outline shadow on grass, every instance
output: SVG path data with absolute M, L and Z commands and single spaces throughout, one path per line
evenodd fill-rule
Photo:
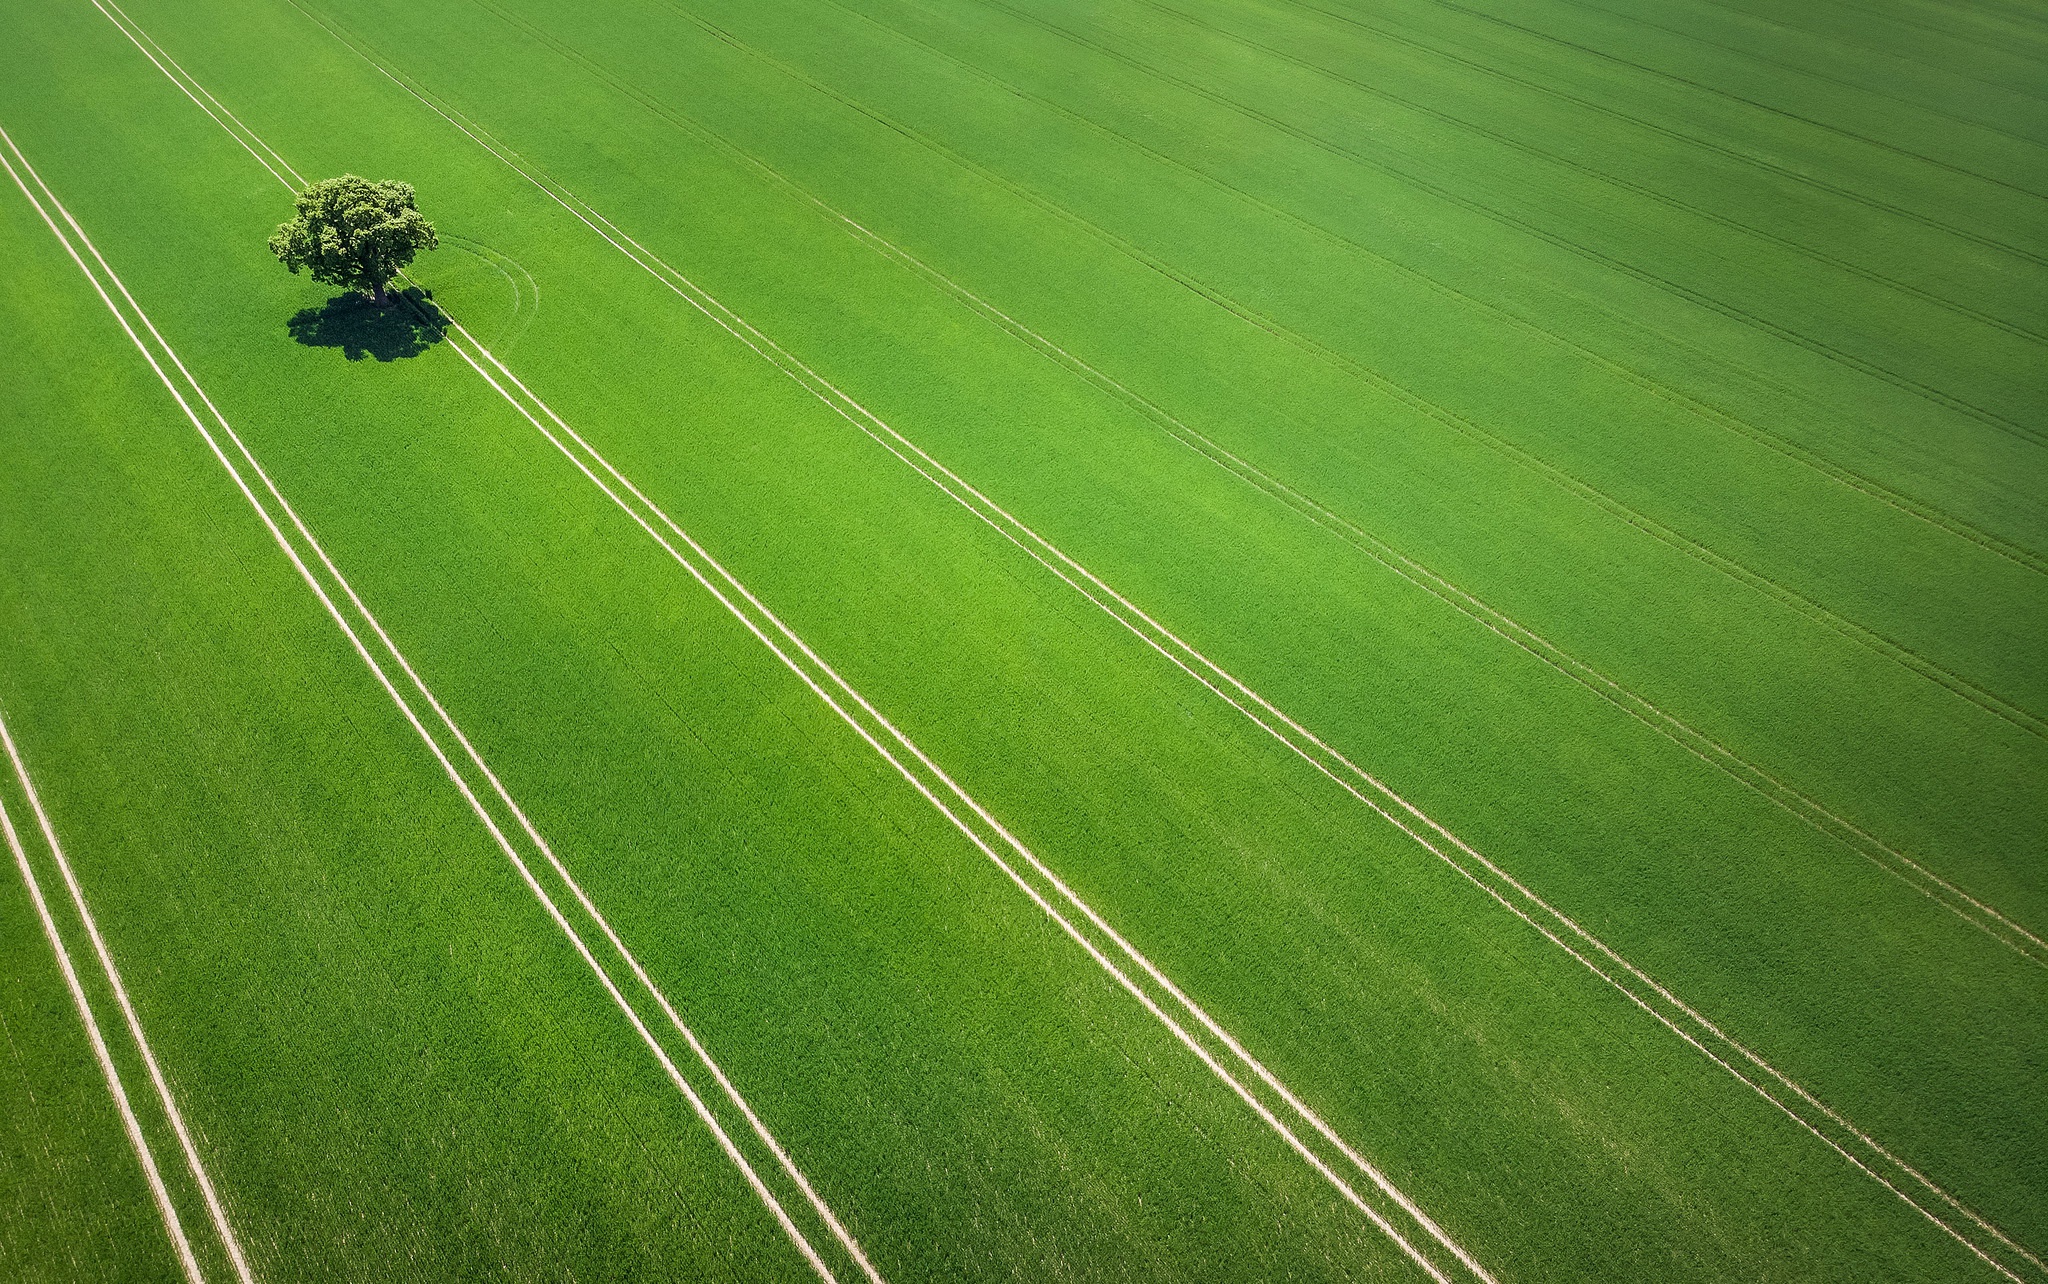
M 335 296 L 318 308 L 304 308 L 287 321 L 287 328 L 295 341 L 306 346 L 340 348 L 347 359 L 355 362 L 367 356 L 383 362 L 417 357 L 442 340 L 441 330 L 428 319 L 438 314 L 419 288 L 413 287 L 394 295 L 383 308 L 364 295 L 353 293 Z

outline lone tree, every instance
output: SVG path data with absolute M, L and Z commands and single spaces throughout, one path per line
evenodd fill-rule
M 433 225 L 417 210 L 412 185 L 392 180 L 373 182 L 351 174 L 314 184 L 295 197 L 296 217 L 280 226 L 267 243 L 274 254 L 294 274 L 307 267 L 314 279 L 369 293 L 380 306 L 387 302 L 389 282 L 423 249 L 434 249 L 438 243 Z

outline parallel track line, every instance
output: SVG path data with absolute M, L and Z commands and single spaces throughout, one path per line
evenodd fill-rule
M 1024 184 L 1011 180 L 933 138 L 751 46 L 673 0 L 657 0 L 682 17 L 757 60 L 1073 226 L 1187 290 L 1402 405 L 1494 451 L 1576 497 L 1727 577 L 1821 624 L 2039 738 L 2048 739 L 2048 720 L 2007 700 L 1973 680 L 1863 624 L 1629 506 L 1575 474 L 1465 416 L 1419 394 L 1377 370 L 1240 301 Z M 287 0 L 308 14 L 304 0 Z M 1078 118 L 1104 133 L 1115 132 Z M 358 50 L 374 66 L 382 66 Z
M 249 464 L 292 524 L 475 763 L 484 772 L 530 836 L 543 849 L 557 873 L 575 891 L 579 900 L 650 991 L 654 986 L 341 575 L 258 463 L 71 215 L 39 176 L 4 129 L 0 128 L 0 139 L 14 155 L 15 161 L 0 155 L 0 164 L 5 166 L 196 428 L 214 456 L 365 664 L 433 755 L 527 886 L 568 940 L 793 1244 L 823 1280 L 836 1281 L 829 1268 L 532 872 L 527 862 L 366 645 L 66 235 L 15 170 L 15 161 L 31 176 L 79 240 Z M 729 1093 L 738 1095 L 661 994 L 654 996 Z M 864 1271 L 877 1284 L 882 1280 L 870 1265 Z M 766 1131 L 746 1107 L 750 1122 L 762 1132 Z
M 558 183 L 529 169 L 508 149 L 327 28 L 369 64 L 518 173 L 690 304 L 1013 542 L 1155 649 L 1454 869 L 1625 995 L 2002 1275 L 2019 1282 L 2021 1277 L 1923 1199 L 1948 1208 L 1960 1221 L 2048 1276 L 2048 1264 L 1749 1049 L 1738 1043 L 1652 978 L 1340 754 L 1129 602 L 1076 562 L 938 462 Z M 1544 926 L 1483 877 L 1396 817 L 1392 807 L 1409 813 L 1542 914 L 1555 919 L 1558 932 Z M 1612 973 L 1562 939 L 1573 935 L 1618 966 Z M 1391 807 L 1380 805 L 1343 777 L 1347 773 L 1391 800 Z M 1719 1041 L 1729 1052 L 1727 1057 L 1712 1052 L 1703 1040 Z M 1759 1076 L 1751 1079 L 1731 1062 L 1749 1063 Z M 1896 1182 L 1876 1170 L 1882 1164 L 1900 1175 Z M 1318 751 L 1342 766 L 1340 770 L 1317 759 Z M 1657 1009 L 1658 1001 L 1681 1015 L 1675 1018 Z M 1222 689 L 1226 685 L 1244 694 L 1243 702 Z M 1182 997 L 1162 975 L 1159 979 L 1177 999 Z M 1253 712 L 1254 705 L 1273 717 L 1271 723 Z M 1698 1034 L 1680 1027 L 1681 1019 L 1697 1026 Z M 1636 992 L 1632 984 L 1647 988 L 1650 998 Z
M 586 68 L 648 110 L 756 170 L 843 226 L 851 237 L 920 274 L 1008 333 L 1128 404 L 1192 450 L 1327 529 L 1386 568 L 1553 667 L 1755 792 L 1879 866 L 2019 953 L 2048 965 L 2048 942 L 2027 928 L 1628 687 L 1575 657 L 1526 626 L 1292 486 L 1231 451 L 1140 394 L 818 196 L 777 169 L 694 120 L 678 114 L 510 16 L 499 14 Z
M 465 343 L 496 366 L 509 381 L 601 467 L 628 488 L 632 485 L 451 317 L 444 322 L 463 341 L 452 345 L 456 352 L 838 715 L 1024 891 L 1292 1149 L 1382 1232 L 1392 1239 L 1405 1255 L 1441 1284 L 1449 1284 L 1444 1271 L 1388 1221 L 1387 1216 L 1365 1199 L 1262 1101 L 1224 1067 L 1213 1055 L 1007 863 L 986 839 L 940 798 L 932 785 L 921 779 L 830 693 L 818 679 L 797 663 L 783 646 L 777 644 L 759 622 L 752 619 L 714 584 L 709 576 L 613 490 L 518 398 L 513 396 L 468 350 Z M 1103 933 L 1105 933 L 1320 1135 L 1340 1150 L 1387 1197 L 1479 1280 L 1493 1284 L 1493 1277 L 1374 1165 L 1343 1140 L 1218 1024 L 1166 978 L 1162 972 L 1112 929 L 1102 918 L 664 512 L 633 487 L 633 494 L 733 591 L 763 617 L 763 620 Z M 261 161 L 259 147 L 280 162 L 280 167 L 296 178 L 298 173 L 246 125 L 224 107 L 206 113 L 234 134 L 235 130 L 222 116 L 232 119 L 247 139 L 238 134 L 236 140 Z M 199 92 L 184 91 L 205 109 L 201 96 L 218 106 L 218 100 L 192 80 Z M 156 64 L 171 76 L 162 63 L 177 65 L 167 54 Z M 293 184 L 273 169 L 273 174 L 289 189 Z M 105 13 L 111 2 L 93 1 Z M 234 440 L 243 453 L 248 454 L 238 437 Z M 122 19 L 142 30 L 122 12 Z M 128 35 L 139 47 L 143 46 L 134 34 Z M 181 67 L 178 72 L 191 80 Z
M 203 1284 L 203 1273 L 138 1120 L 66 946 L 4 800 L 0 798 L 0 824 L 26 886 L 123 1125 L 124 1133 L 140 1164 L 152 1198 L 188 1284 Z M 28 783 L 2 721 L 0 735 L 6 737 L 10 753 L 24 786 Z

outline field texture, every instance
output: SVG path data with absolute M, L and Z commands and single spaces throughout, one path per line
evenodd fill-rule
M 0 1279 L 153 1280 L 2048 1281 L 2048 8 L 2015 0 L 0 0 Z M 410 181 L 442 238 L 384 310 L 280 269 L 263 243 L 307 182 L 345 173 Z

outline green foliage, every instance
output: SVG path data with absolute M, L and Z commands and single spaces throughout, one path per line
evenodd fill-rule
M 410 263 L 420 250 L 437 248 L 435 227 L 417 210 L 413 186 L 394 180 L 372 182 L 352 174 L 314 183 L 294 199 L 298 215 L 280 226 L 268 242 L 271 251 L 294 274 L 304 267 L 317 280 L 364 291 L 382 301 L 389 282 Z

